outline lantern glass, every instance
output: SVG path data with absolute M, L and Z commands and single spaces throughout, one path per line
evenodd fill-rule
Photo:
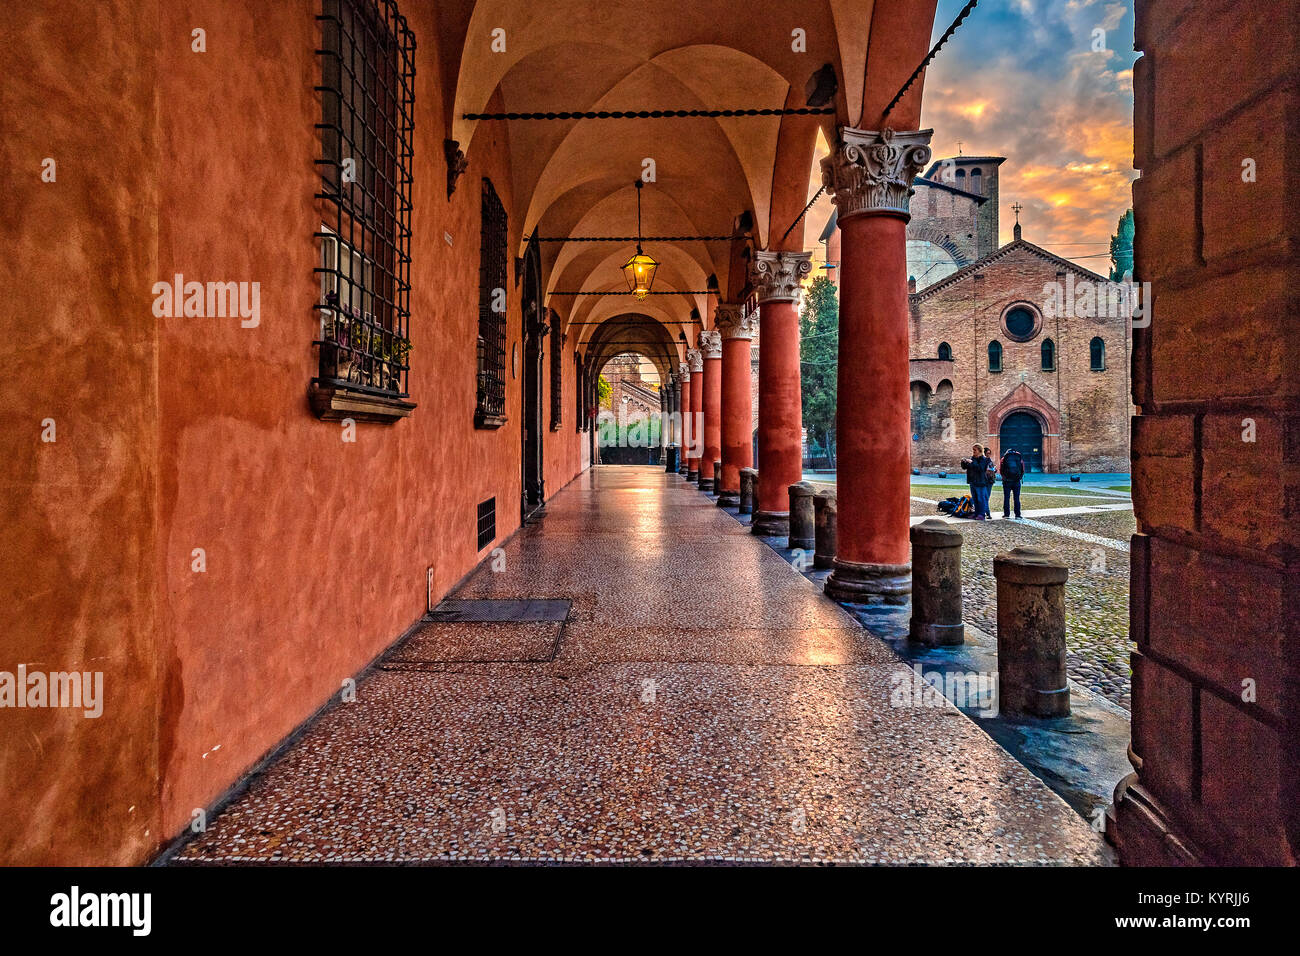
M 638 249 L 637 253 L 624 265 L 623 269 L 629 289 L 637 299 L 643 299 L 650 293 L 658 263 Z

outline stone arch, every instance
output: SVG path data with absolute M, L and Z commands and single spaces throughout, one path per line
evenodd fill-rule
M 991 408 L 988 414 L 986 443 L 993 449 L 995 458 L 1001 458 L 1000 435 L 1002 424 L 1007 417 L 1016 412 L 1024 412 L 1037 420 L 1043 432 L 1043 468 L 1046 473 L 1056 473 L 1060 471 L 1060 442 L 1061 424 L 1058 410 L 1025 383 L 1020 383 L 1014 390 Z

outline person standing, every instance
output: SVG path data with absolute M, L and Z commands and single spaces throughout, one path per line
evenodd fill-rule
M 985 460 L 984 505 L 984 513 L 987 520 L 992 518 L 990 510 L 992 489 L 997 479 L 997 469 L 992 454 L 992 449 L 988 446 L 983 446 L 983 456 Z
M 1014 494 L 1014 514 L 1017 519 L 1021 519 L 1021 483 L 1024 473 L 1024 462 L 1021 453 L 1012 447 L 1003 456 L 999 465 L 999 471 L 1002 477 L 1004 493 L 1003 498 L 1003 519 L 1010 519 L 1011 499 Z
M 993 466 L 993 461 L 986 455 L 982 446 L 976 443 L 973 447 L 973 454 L 970 458 L 962 459 L 961 464 L 966 473 L 967 481 L 971 491 L 971 497 L 975 512 L 974 519 L 985 520 L 989 515 L 989 502 L 991 482 L 989 472 Z

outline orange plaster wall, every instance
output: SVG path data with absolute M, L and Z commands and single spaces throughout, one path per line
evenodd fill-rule
M 9 72 L 0 89 L 0 192 L 6 196 L 6 269 L 0 271 L 5 374 L 0 379 L 3 494 L 0 498 L 0 595 L 5 611 L 0 633 L 0 671 L 97 671 L 103 674 L 104 713 L 95 719 L 68 708 L 0 709 L 0 864 L 125 863 L 145 858 L 159 838 L 155 708 L 156 614 L 152 570 L 156 533 L 152 488 L 156 477 L 156 328 L 146 295 L 157 269 L 157 226 L 148 210 L 158 197 L 157 131 L 151 120 L 158 72 L 158 25 L 155 13 L 127 0 L 111 0 L 69 13 L 52 5 L 18 4 L 4 11 L 3 41 Z M 42 182 L 42 162 L 53 158 L 55 181 Z M 55 442 L 41 441 L 46 419 L 53 420 Z M 130 119 L 129 136 L 115 129 L 123 115 Z
M 424 612 L 429 567 L 436 602 L 488 552 L 475 550 L 475 504 L 496 495 L 498 542 L 516 529 L 520 488 L 520 381 L 507 375 L 507 425 L 496 431 L 474 430 L 480 179 L 489 175 L 510 214 L 512 250 L 523 218 L 513 205 L 504 126 L 479 131 L 467 171 L 449 203 L 442 146 L 443 103 L 432 8 L 403 4 L 417 41 L 410 391 L 418 409 L 397 425 L 356 425 L 356 443 L 343 443 L 341 423 L 316 420 L 305 398 L 315 367 L 316 173 L 317 0 L 256 5 L 256 13 L 216 0 L 141 5 L 121 0 L 80 18 L 20 18 L 30 82 L 5 92 L 5 113 L 26 123 L 7 132 L 5 167 L 34 171 L 19 190 L 21 288 L 10 291 L 5 320 L 42 317 L 13 340 L 29 343 L 10 367 L 4 405 L 17 432 L 4 522 L 16 546 L 4 552 L 2 584 L 19 621 L 0 636 L 0 670 L 42 659 L 68 668 L 85 658 L 105 662 L 108 704 L 100 721 L 73 720 L 66 711 L 0 711 L 0 811 L 0 831 L 0 862 L 141 862 L 176 833 Z M 261 325 L 245 330 L 236 318 L 153 318 L 151 285 L 177 273 L 191 281 L 259 281 Z M 564 424 L 544 435 L 547 491 L 557 492 L 580 468 L 571 355 L 564 366 Z M 57 191 L 39 183 L 39 160 L 52 140 L 67 158 Z M 510 264 L 507 354 L 520 340 L 519 294 Z M 38 444 L 41 418 L 58 418 L 58 444 Z M 189 49 L 194 27 L 207 31 L 207 53 Z M 206 551 L 206 572 L 191 569 L 196 547 Z

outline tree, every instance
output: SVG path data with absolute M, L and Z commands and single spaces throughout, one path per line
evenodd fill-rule
M 1133 209 L 1130 208 L 1118 221 L 1116 234 L 1110 240 L 1110 255 L 1112 263 L 1110 278 L 1114 283 L 1125 279 L 1126 274 L 1131 278 L 1133 270 L 1135 226 Z
M 602 374 L 598 379 L 598 404 L 600 407 L 609 408 L 612 400 L 612 388 L 610 384 Z
M 817 276 L 809 287 L 800 317 L 801 380 L 803 422 L 809 438 L 826 448 L 832 467 L 835 466 L 835 434 L 838 344 L 838 300 L 836 286 L 825 276 Z

